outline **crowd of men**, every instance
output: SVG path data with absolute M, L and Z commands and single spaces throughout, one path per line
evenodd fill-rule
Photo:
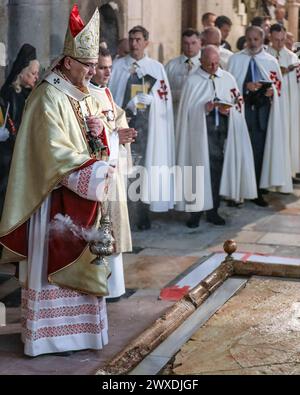
M 128 40 L 121 40 L 118 54 L 114 60 L 104 44 L 99 45 L 99 13 L 97 9 L 87 25 L 81 20 L 78 9 L 75 5 L 71 13 L 63 51 L 37 85 L 22 102 L 21 120 L 16 130 L 9 99 L 2 97 L 3 126 L 0 130 L 0 146 L 7 141 L 12 133 L 17 136 L 7 185 L 5 189 L 5 200 L 0 224 L 1 262 L 20 262 L 19 278 L 22 285 L 23 340 L 26 354 L 32 356 L 48 353 L 85 349 L 100 349 L 108 342 L 105 297 L 118 298 L 125 292 L 122 253 L 132 249 L 130 225 L 144 231 L 151 227 L 151 212 L 166 212 L 172 209 L 188 212 L 187 227 L 198 228 L 201 215 L 205 212 L 207 221 L 215 225 L 226 225 L 219 212 L 221 198 L 226 199 L 229 205 L 238 206 L 247 198 L 260 207 L 268 206 L 265 194 L 275 190 L 286 193 L 293 192 L 293 180 L 300 171 L 300 61 L 293 51 L 292 36 L 288 35 L 282 19 L 270 25 L 268 17 L 255 18 L 245 32 L 241 51 L 235 53 L 227 40 L 232 24 L 228 17 L 206 13 L 202 18 L 203 32 L 189 28 L 182 33 L 182 54 L 164 65 L 148 56 L 149 32 L 142 26 L 135 26 L 129 32 Z M 101 280 L 103 267 L 94 263 L 95 256 L 88 247 L 94 239 L 79 237 L 73 229 L 76 224 L 83 229 L 98 228 L 109 212 L 111 222 L 114 248 L 109 260 L 111 274 L 106 291 Z M 15 95 L 34 86 L 37 81 L 38 70 L 32 68 L 36 55 L 33 47 L 29 46 L 30 55 L 17 66 L 17 72 L 8 85 L 14 87 Z M 68 228 L 63 235 L 50 227 L 58 214 L 65 217 Z M 113 185 L 115 193 L 113 199 L 109 193 Z M 34 81 L 29 84 L 30 72 Z M 126 175 L 130 179 L 126 188 Z
M 255 17 L 247 28 L 244 36 L 239 39 L 237 45 L 242 45 L 241 51 L 234 53 L 227 40 L 232 26 L 231 20 L 226 16 L 218 16 L 209 12 L 202 16 L 203 32 L 189 28 L 182 33 L 182 54 L 168 62 L 165 66 L 145 55 L 150 33 L 142 26 L 136 26 L 129 33 L 129 54 L 113 63 L 112 75 L 109 84 L 116 103 L 126 111 L 131 126 L 138 131 L 137 141 L 132 146 L 134 164 L 153 166 L 175 166 L 183 168 L 204 166 L 204 197 L 193 204 L 192 198 L 197 187 L 197 178 L 176 179 L 177 184 L 170 178 L 164 180 L 164 189 L 170 191 L 189 184 L 188 199 L 171 200 L 167 203 L 151 201 L 151 186 L 158 184 L 151 181 L 151 172 L 147 179 L 150 184 L 142 183 L 140 207 L 134 205 L 134 213 L 138 213 L 137 228 L 146 230 L 151 226 L 148 211 L 166 211 L 171 208 L 191 213 L 187 227 L 198 227 L 201 212 L 206 212 L 206 220 L 216 225 L 225 225 L 225 220 L 217 213 L 221 197 L 227 199 L 229 205 L 239 206 L 244 199 L 251 199 L 256 205 L 264 207 L 269 205 L 263 196 L 271 190 L 292 193 L 292 179 L 297 182 L 296 175 L 300 170 L 299 116 L 300 72 L 299 60 L 294 51 L 292 35 L 286 31 L 283 7 L 279 5 L 273 16 Z M 242 140 L 230 133 L 237 129 L 243 130 Z M 175 144 L 173 144 L 172 117 L 174 121 Z M 140 86 L 140 93 L 136 93 L 132 87 Z M 173 115 L 169 104 L 172 95 Z M 238 110 L 240 117 L 235 115 Z

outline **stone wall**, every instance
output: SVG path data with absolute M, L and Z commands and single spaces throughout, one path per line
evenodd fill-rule
M 156 0 L 130 0 L 128 3 L 128 29 L 132 28 L 134 25 L 141 24 L 150 32 L 150 43 L 148 49 L 149 56 L 153 57 L 164 63 L 171 58 L 178 55 L 180 51 L 181 21 L 181 0 L 166 0 L 162 1 Z
M 192 4 L 197 9 L 196 16 L 192 14 L 193 24 L 202 31 L 201 18 L 203 13 L 211 11 L 219 15 L 227 15 L 233 20 L 233 26 L 229 41 L 235 49 L 236 40 L 244 33 L 244 28 L 248 22 L 242 0 L 192 0 L 188 1 L 174 0 L 77 0 L 83 20 L 89 20 L 95 8 L 109 5 L 112 9 L 111 17 L 104 21 L 102 16 L 102 36 L 107 39 L 114 52 L 119 38 L 127 37 L 128 32 L 134 25 L 142 24 L 150 31 L 150 44 L 148 48 L 148 55 L 164 63 L 180 53 L 182 25 L 182 16 L 191 13 L 183 13 L 182 4 L 186 7 Z M 43 68 L 47 67 L 52 59 L 58 56 L 61 52 L 68 21 L 69 11 L 76 0 L 0 0 L 0 40 L 7 45 L 8 70 L 22 44 L 29 42 L 37 48 L 37 54 Z M 4 75 L 4 68 L 0 68 L 0 85 L 3 81 Z
M 198 28 L 201 32 L 202 28 L 201 18 L 204 13 L 208 12 L 212 12 L 218 15 L 226 15 L 232 20 L 233 24 L 232 29 L 229 36 L 227 40 L 232 46 L 233 50 L 235 50 L 237 41 L 240 36 L 244 35 L 245 26 L 247 25 L 247 16 L 245 12 L 245 7 L 242 1 L 236 0 L 212 0 L 208 1 L 198 0 L 198 7 L 197 11 L 198 15 Z

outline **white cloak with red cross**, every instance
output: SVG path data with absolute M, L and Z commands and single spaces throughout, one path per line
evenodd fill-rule
M 282 93 L 279 101 L 286 111 L 286 115 L 284 119 L 285 125 L 286 136 L 288 140 L 288 145 L 290 150 L 291 164 L 291 169 L 293 174 L 300 172 L 300 116 L 296 116 L 299 114 L 300 94 L 299 86 L 296 69 L 283 75 Z M 292 65 L 299 64 L 299 60 L 296 54 L 286 48 L 282 48 L 278 53 L 273 47 L 268 47 L 267 51 L 276 58 L 280 66 L 287 68 Z
M 268 54 L 264 49 L 253 57 L 264 79 L 273 81 L 273 96 L 268 125 L 260 184 L 260 188 L 275 188 L 281 192 L 289 193 L 293 191 L 291 170 L 290 165 L 290 154 L 285 133 L 284 122 L 285 113 L 284 108 L 280 103 L 280 99 L 282 84 L 282 74 L 278 63 L 274 57 Z M 235 54 L 229 59 L 228 70 L 236 79 L 240 91 L 243 92 L 243 86 L 250 63 L 251 56 L 247 49 Z
M 200 68 L 188 78 L 182 93 L 179 108 L 176 131 L 176 163 L 181 171 L 183 186 L 179 182 L 179 176 L 177 180 L 177 198 L 176 211 L 196 212 L 205 211 L 213 208 L 208 137 L 205 108 L 206 103 L 213 100 L 215 95 L 223 102 L 228 103 L 232 106 L 229 114 L 227 139 L 224 149 L 224 158 L 219 195 L 237 201 L 244 199 L 252 199 L 257 197 L 254 163 L 252 148 L 244 114 L 243 100 L 239 92 L 235 79 L 227 72 L 219 68 L 214 79 L 215 89 L 208 73 Z M 198 172 L 199 168 L 203 168 L 203 174 Z M 193 172 L 187 172 L 190 168 Z
M 112 75 L 109 86 L 113 95 L 116 104 L 122 107 L 127 84 L 132 69 L 132 65 L 135 61 L 139 66 L 137 70 L 139 78 L 149 75 L 157 80 L 151 89 L 150 94 L 153 99 L 150 106 L 148 138 L 145 162 L 145 167 L 148 177 L 143 177 L 143 183 L 141 187 L 141 200 L 145 203 L 150 205 L 150 210 L 156 212 L 165 212 L 174 207 L 174 181 L 171 173 L 164 172 L 163 182 L 157 182 L 157 170 L 172 169 L 175 164 L 175 145 L 172 97 L 167 75 L 162 64 L 155 60 L 145 56 L 141 60 L 137 61 L 129 55 L 114 62 Z

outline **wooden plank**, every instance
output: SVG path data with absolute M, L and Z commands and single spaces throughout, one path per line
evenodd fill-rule
M 0 335 L 5 335 L 21 333 L 21 323 L 15 323 L 13 324 L 9 324 L 4 326 L 0 326 Z
M 0 285 L 0 299 L 2 299 L 13 292 L 19 288 L 20 288 L 20 285 L 18 281 L 15 277 L 13 277 L 11 278 Z

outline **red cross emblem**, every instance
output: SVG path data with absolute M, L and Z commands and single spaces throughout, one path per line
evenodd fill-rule
M 300 64 L 296 69 L 297 83 L 300 83 Z
M 277 75 L 277 72 L 275 71 L 271 71 L 270 74 L 270 78 L 275 84 L 276 90 L 277 88 L 278 96 L 281 96 L 281 82 Z
M 157 90 L 157 91 L 159 95 L 161 100 L 163 100 L 167 101 L 168 99 L 168 93 L 167 86 L 164 80 L 161 80 L 160 83 L 160 89 Z
M 243 98 L 240 93 L 236 88 L 232 88 L 234 89 L 231 89 L 231 94 L 234 100 L 235 104 L 235 108 L 241 113 L 242 112 L 242 108 L 243 102 L 244 104 Z

